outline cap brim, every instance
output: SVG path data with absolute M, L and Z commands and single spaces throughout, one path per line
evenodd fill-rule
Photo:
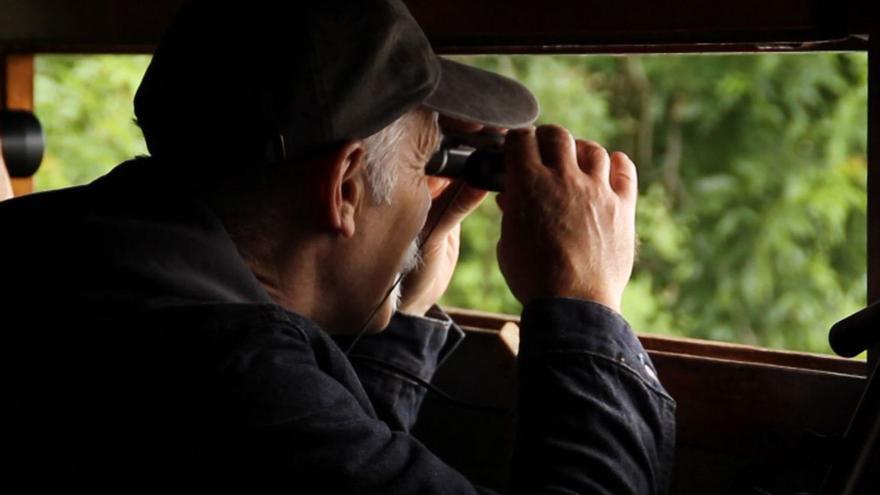
M 458 119 L 494 127 L 507 128 L 518 128 L 528 126 L 535 121 L 539 113 L 539 106 L 536 98 L 524 85 L 512 79 L 487 71 L 456 62 L 440 56 L 441 74 L 438 86 L 423 104 L 443 115 Z

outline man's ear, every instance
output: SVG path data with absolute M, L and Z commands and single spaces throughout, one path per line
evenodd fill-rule
M 367 192 L 365 170 L 366 153 L 361 140 L 349 140 L 340 145 L 332 151 L 323 156 L 318 167 L 320 178 L 319 200 L 325 225 L 345 237 L 350 238 L 356 233 L 356 214 L 361 206 Z

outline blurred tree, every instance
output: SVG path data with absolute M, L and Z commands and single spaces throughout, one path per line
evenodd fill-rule
M 102 175 L 122 161 L 136 155 L 147 153 L 140 131 L 133 121 L 133 95 L 150 60 L 150 56 L 113 56 L 40 55 L 36 59 L 35 92 L 35 112 L 44 128 L 47 146 L 44 160 L 35 178 L 35 190 L 44 190 L 86 183 Z
M 624 314 L 637 330 L 828 353 L 826 333 L 831 323 L 864 305 L 866 298 L 866 187 L 867 57 L 863 54 L 831 54 L 672 56 L 482 56 L 457 58 L 522 80 L 537 94 L 542 106 L 541 122 L 563 124 L 577 136 L 597 140 L 632 155 L 639 169 L 641 193 L 638 218 L 641 247 L 634 277 L 624 296 Z M 87 182 L 128 157 L 146 152 L 139 131 L 132 122 L 132 97 L 149 57 L 39 56 L 36 83 L 37 113 L 47 130 L 47 158 L 35 181 L 39 190 Z M 496 266 L 495 246 L 500 233 L 499 212 L 489 200 L 463 225 L 462 254 L 456 277 L 443 300 L 445 304 L 512 313 L 520 310 Z
M 561 123 L 577 136 L 598 140 L 633 157 L 639 168 L 641 194 L 638 219 L 641 247 L 635 273 L 624 299 L 624 314 L 638 330 L 829 353 L 826 331 L 834 321 L 864 305 L 866 298 L 866 184 L 867 62 L 865 54 L 567 57 L 461 57 L 466 61 L 519 78 L 537 93 L 543 108 L 539 123 Z M 483 309 L 516 313 L 520 307 L 505 289 L 501 275 L 486 268 L 494 266 L 494 241 L 497 237 L 497 211 L 485 206 L 465 224 L 461 269 L 445 301 Z

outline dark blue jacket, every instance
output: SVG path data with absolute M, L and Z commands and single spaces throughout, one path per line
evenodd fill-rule
M 425 319 L 397 314 L 386 332 L 365 338 L 353 351 L 355 367 L 336 342 L 310 320 L 273 304 L 241 259 L 219 220 L 205 206 L 157 180 L 148 159 L 124 164 L 91 185 L 0 202 L 0 227 L 8 236 L 0 248 L 4 285 L 14 290 L 1 301 L 5 401 L 3 419 L 4 477 L 25 479 L 33 486 L 56 483 L 103 488 L 198 486 L 272 488 L 299 493 L 374 493 L 381 494 L 484 493 L 409 434 L 426 390 L 406 374 L 427 382 L 463 334 L 440 311 Z M 674 440 L 674 402 L 663 389 L 643 348 L 622 317 L 600 305 L 581 300 L 549 299 L 531 302 L 523 311 L 518 369 L 517 433 L 509 493 L 662 494 L 670 474 Z

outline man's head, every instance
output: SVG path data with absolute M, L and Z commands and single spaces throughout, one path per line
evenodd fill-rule
M 371 202 L 364 209 L 363 222 L 368 229 L 354 258 L 376 267 L 378 272 L 368 277 L 368 281 L 381 282 L 383 273 L 395 265 L 394 278 L 386 287 L 393 287 L 391 294 L 383 302 L 372 323 L 373 328 L 383 328 L 399 305 L 401 285 L 393 283 L 417 266 L 419 261 L 419 233 L 424 225 L 434 191 L 424 171 L 425 164 L 440 144 L 441 135 L 436 112 L 420 107 L 405 114 L 383 130 L 364 140 L 367 186 L 370 190 Z M 382 286 L 378 285 L 372 292 L 384 297 Z M 405 243 L 403 255 L 398 261 L 401 246 Z
M 135 97 L 135 113 L 152 156 L 192 158 L 188 167 L 198 167 L 200 162 L 232 157 L 249 161 L 298 160 L 349 139 L 366 139 L 410 110 L 423 105 L 444 115 L 497 127 L 514 128 L 529 124 L 537 117 L 538 104 L 527 88 L 513 80 L 436 56 L 423 32 L 400 0 L 324 0 L 317 2 L 284 2 L 273 0 L 253 0 L 246 5 L 208 0 L 194 0 L 184 6 L 160 43 Z
M 258 277 L 278 301 L 299 301 L 286 305 L 318 320 L 327 330 L 354 331 L 414 257 L 413 245 L 426 219 L 432 192 L 422 168 L 439 141 L 436 114 L 495 127 L 517 127 L 533 122 L 538 106 L 530 92 L 517 82 L 435 56 L 426 37 L 400 0 L 328 0 L 304 3 L 255 0 L 243 8 L 224 2 L 197 0 L 185 6 L 164 37 L 135 97 L 135 113 L 152 156 L 197 181 L 210 184 L 205 193 Z M 391 304 L 387 304 L 373 322 L 380 328 L 391 315 Z M 334 312 L 319 315 L 321 303 Z
M 420 107 L 408 112 L 377 133 L 362 140 L 350 140 L 290 166 L 251 167 L 247 173 L 217 173 L 199 195 L 220 217 L 242 255 L 275 300 L 288 308 L 312 317 L 330 332 L 350 332 L 359 330 L 373 309 L 382 304 L 369 326 L 373 330 L 384 328 L 398 304 L 399 288 L 384 298 L 398 277 L 416 266 L 419 258 L 418 237 L 438 188 L 424 172 L 425 163 L 438 146 L 441 138 L 436 112 Z

